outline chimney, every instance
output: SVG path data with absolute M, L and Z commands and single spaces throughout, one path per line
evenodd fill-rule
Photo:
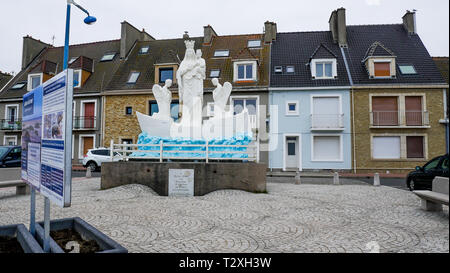
M 403 21 L 404 28 L 408 31 L 408 34 L 415 34 L 417 33 L 416 22 L 416 14 L 414 10 L 412 12 L 408 10 L 407 10 L 406 14 L 402 17 Z
M 334 11 L 333 11 L 330 17 L 329 22 L 329 27 L 332 34 L 332 37 L 334 42 L 339 44 L 339 46 L 344 47 L 348 46 L 347 45 L 347 41 L 346 22 L 346 12 L 345 8 L 340 8 Z
M 266 21 L 264 24 L 264 42 L 267 43 L 271 43 L 271 42 L 276 40 L 277 34 L 277 24 L 273 22 Z
M 204 39 L 203 43 L 206 44 L 210 44 L 213 36 L 218 36 L 214 29 L 209 25 L 205 26 L 204 27 Z
M 23 38 L 23 42 L 22 63 L 22 70 L 26 68 L 37 55 L 44 49 L 48 47 L 51 47 L 51 45 L 45 43 L 39 40 L 37 40 L 28 35 L 24 37 Z
M 152 36 L 145 32 L 145 30 L 140 31 L 128 22 L 125 21 L 121 23 L 121 31 L 120 54 L 120 58 L 125 58 L 137 40 L 138 41 L 146 41 L 155 40 Z

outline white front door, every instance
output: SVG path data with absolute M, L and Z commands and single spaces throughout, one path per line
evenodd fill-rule
M 286 142 L 285 146 L 286 152 L 285 151 L 286 160 L 285 158 L 286 165 L 286 169 L 298 169 L 299 163 L 299 156 L 300 156 L 298 152 L 299 151 L 298 146 L 299 144 L 298 137 L 286 137 Z

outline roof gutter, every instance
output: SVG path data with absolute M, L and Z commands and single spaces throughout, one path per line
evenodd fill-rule
M 323 87 L 271 87 L 270 86 L 269 91 L 294 91 L 313 90 L 336 90 L 349 89 L 352 87 L 350 86 L 334 86 L 336 87 L 330 86 L 325 86 Z
M 445 88 L 449 88 L 449 84 L 422 84 L 424 85 L 418 84 L 388 84 L 382 85 L 384 84 L 380 84 L 376 85 L 357 85 L 351 86 L 355 89 L 383 89 L 390 88 L 394 89 L 405 88 L 414 89 L 421 88 L 434 89 L 438 88 L 440 89 Z

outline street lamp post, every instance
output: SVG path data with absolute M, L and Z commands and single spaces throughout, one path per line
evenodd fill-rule
M 66 23 L 65 38 L 64 55 L 63 66 L 63 70 L 67 69 L 68 65 L 68 60 L 69 42 L 70 22 L 70 12 L 72 3 L 74 5 L 87 14 L 87 16 L 84 20 L 85 23 L 91 25 L 89 24 L 93 24 L 96 22 L 96 18 L 92 16 L 90 16 L 89 12 L 78 4 L 73 0 L 67 0 L 67 8 Z
M 73 4 L 88 15 L 83 21 L 87 24 L 92 24 L 96 22 L 96 17 L 90 16 L 88 11 L 79 5 L 73 0 L 67 0 L 67 6 L 66 25 L 65 36 L 64 55 L 63 66 L 63 70 L 66 70 L 68 66 L 69 37 L 70 25 L 70 15 L 71 5 Z M 50 251 L 49 236 L 50 238 L 50 202 L 47 196 L 45 198 L 44 215 L 44 242 L 43 244 L 45 253 Z M 31 193 L 31 218 L 30 230 L 33 234 L 35 231 L 35 193 L 34 188 Z M 72 98 L 70 98 L 70 101 L 66 101 L 66 104 L 72 105 Z

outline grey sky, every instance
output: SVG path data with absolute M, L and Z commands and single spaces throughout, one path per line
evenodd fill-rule
M 317 0 L 313 1 L 293 0 L 200 0 L 196 1 L 172 0 L 147 1 L 141 0 L 78 0 L 77 2 L 99 19 L 96 24 L 89 26 L 83 23 L 84 13 L 74 7 L 72 7 L 70 40 L 71 44 L 83 43 L 120 38 L 120 22 L 126 20 L 139 29 L 143 28 L 157 39 L 181 37 L 185 30 L 192 36 L 203 36 L 203 25 L 211 24 L 219 35 L 258 33 L 263 32 L 263 23 L 268 20 L 277 22 L 279 32 L 328 30 L 328 20 L 332 10 L 343 6 L 347 11 L 347 25 L 372 24 L 386 24 L 399 23 L 406 10 L 417 9 L 417 26 L 420 37 L 432 56 L 449 56 L 449 0 Z M 48 43 L 52 43 L 52 36 L 55 35 L 54 46 L 62 46 L 64 42 L 66 7 L 66 0 L 0 0 L 0 71 L 12 72 L 20 71 L 22 48 L 22 36 L 29 35 Z

